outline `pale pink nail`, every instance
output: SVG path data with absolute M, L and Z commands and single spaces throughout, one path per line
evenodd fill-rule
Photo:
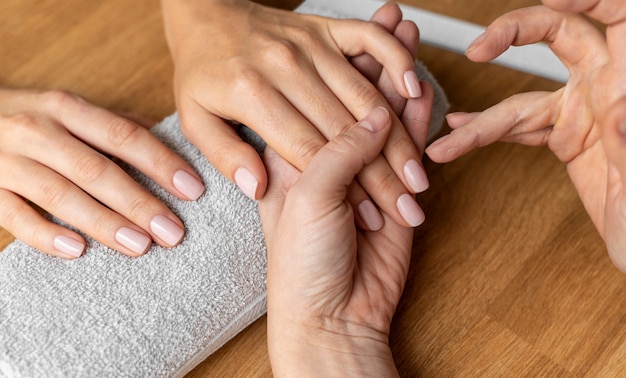
M 139 232 L 133 229 L 126 227 L 121 227 L 117 232 L 115 236 L 115 240 L 132 251 L 138 254 L 143 254 L 147 251 L 151 244 L 151 239 Z
M 416 227 L 423 223 L 425 219 L 425 216 L 422 210 L 411 195 L 407 194 L 403 194 L 398 198 L 397 203 L 397 207 L 401 215 L 408 224 L 413 227 Z
M 359 126 L 364 128 L 372 132 L 376 132 L 382 130 L 388 122 L 390 118 L 389 112 L 386 108 L 382 107 L 376 107 L 363 119 L 359 122 Z
M 234 177 L 235 182 L 245 195 L 252 199 L 256 199 L 256 191 L 258 187 L 259 183 L 256 177 L 247 169 L 243 167 L 241 167 L 236 170 Z
M 173 183 L 176 189 L 182 194 L 186 197 L 191 200 L 195 200 L 199 198 L 202 194 L 204 192 L 205 188 L 201 181 L 192 175 L 185 171 L 179 170 L 174 174 L 173 179 Z
M 373 203 L 369 200 L 364 200 L 358 207 L 358 212 L 361 218 L 367 226 L 371 231 L 378 231 L 383 227 L 384 221 L 380 213 Z
M 182 239 L 184 234 L 184 230 L 176 223 L 170 219 L 166 217 L 161 215 L 156 215 L 150 223 L 151 230 L 154 234 L 168 245 L 171 246 L 177 245 Z
M 417 98 L 421 96 L 422 92 L 418 77 L 415 71 L 411 70 L 404 73 L 404 80 L 406 88 L 409 94 L 413 98 Z
M 405 178 L 411 189 L 416 193 L 420 193 L 428 189 L 429 183 L 427 176 L 422 166 L 415 160 L 411 159 L 405 164 L 404 168 L 404 172 Z
M 466 54 L 470 52 L 476 48 L 486 39 L 488 33 L 484 32 L 478 36 L 468 47 L 465 52 Z
M 84 251 L 86 245 L 82 242 L 63 235 L 59 235 L 54 238 L 53 244 L 54 248 L 63 253 L 70 256 L 75 257 L 80 257 Z

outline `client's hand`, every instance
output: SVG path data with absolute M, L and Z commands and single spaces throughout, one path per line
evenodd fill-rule
M 115 156 L 136 167 L 178 198 L 189 200 L 197 199 L 205 189 L 199 177 L 185 161 L 161 143 L 149 131 L 135 123 L 97 107 L 70 93 L 54 91 L 48 92 L 0 89 L 0 225 L 22 241 L 49 254 L 66 258 L 80 257 L 85 248 L 85 242 L 78 233 L 50 222 L 29 205 L 30 201 L 102 243 L 129 256 L 137 256 L 145 253 L 153 241 L 167 247 L 178 245 L 184 233 L 183 223 L 168 208 L 127 175 L 122 169 L 103 154 Z
M 266 152 L 265 162 L 269 173 L 269 190 L 259 205 L 268 248 L 268 341 L 272 367 L 276 376 L 367 376 L 380 377 L 397 375 L 388 343 L 390 324 L 405 283 L 410 259 L 413 231 L 397 224 L 385 213 L 385 225 L 379 232 L 367 232 L 355 228 L 353 209 L 346 198 L 348 188 L 356 174 L 380 153 L 391 126 L 389 113 L 384 108 L 377 108 L 360 123 L 331 140 L 314 158 L 302 174 L 272 151 Z
M 618 67 L 624 67 L 626 50 L 620 45 L 608 46 L 605 38 L 588 20 L 579 15 L 556 12 L 545 7 L 533 7 L 512 12 L 498 18 L 468 50 L 467 56 L 474 61 L 487 61 L 496 57 L 512 45 L 524 45 L 544 40 L 569 69 L 570 77 L 565 87 L 553 93 L 537 92 L 516 95 L 481 113 L 471 114 L 463 113 L 449 114 L 448 123 L 454 129 L 452 133 L 433 143 L 426 151 L 432 160 L 439 162 L 451 161 L 473 149 L 500 140 L 532 145 L 547 145 L 561 161 L 567 164 L 567 170 L 589 215 L 606 243 L 610 256 L 619 269 L 626 272 L 626 129 L 626 85 L 626 72 Z M 626 14 L 626 4 L 615 2 L 613 16 Z
M 254 130 L 278 153 L 298 169 L 303 170 L 315 154 L 328 141 L 378 106 L 385 106 L 391 112 L 392 124 L 389 140 L 380 156 L 375 159 L 359 174 L 358 181 L 351 190 L 350 200 L 357 208 L 370 198 L 395 221 L 406 226 L 414 226 L 421 209 L 410 197 L 414 193 L 425 190 L 428 186 L 420 154 L 404 126 L 383 94 L 345 58 L 368 53 L 385 67 L 389 85 L 405 99 L 421 97 L 422 91 L 414 70 L 414 57 L 400 41 L 377 23 L 357 20 L 340 20 L 301 14 L 265 7 L 246 0 L 198 0 L 188 1 L 162 0 L 166 31 L 175 66 L 175 88 L 177 104 L 184 133 L 205 155 L 220 172 L 239 185 L 250 198 L 262 198 L 266 188 L 266 169 L 255 150 L 239 139 L 233 128 L 233 123 L 242 123 Z M 367 209 L 376 211 L 376 207 L 366 204 Z M 380 217 L 369 223 L 378 225 Z

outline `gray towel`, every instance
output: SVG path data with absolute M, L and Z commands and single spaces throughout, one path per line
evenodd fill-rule
M 181 134 L 177 115 L 172 115 L 154 128 L 153 133 L 192 164 L 204 180 L 207 192 L 196 202 L 184 202 L 170 195 L 133 168 L 122 165 L 128 173 L 177 213 L 187 226 L 186 238 L 178 247 L 168 250 L 155 245 L 144 257 L 128 258 L 88 238 L 88 249 L 83 257 L 71 261 L 50 257 L 18 241 L 13 242 L 0 255 L 0 377 L 159 377 L 182 376 L 265 312 L 265 279 L 266 257 L 264 241 L 256 205 L 217 172 Z M 435 85 L 437 98 L 432 123 L 436 132 L 441 126 L 448 105 L 442 90 L 421 65 L 416 65 L 419 76 L 430 80 Z M 262 144 L 249 129 L 243 128 L 243 136 L 260 149 Z

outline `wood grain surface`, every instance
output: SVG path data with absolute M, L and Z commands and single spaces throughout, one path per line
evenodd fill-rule
M 432 188 L 418 198 L 427 215 L 427 222 L 416 231 L 409 280 L 392 326 L 391 345 L 402 377 L 545 376 L 626 376 L 626 278 L 611 265 L 602 242 L 587 216 L 567 176 L 564 166 L 546 149 L 497 144 L 443 166 L 426 161 Z M 158 120 L 175 111 L 171 82 L 173 69 L 163 35 L 159 3 L 153 0 L 113 0 L 101 1 L 3 0 L 0 5 L 0 87 L 68 89 L 105 108 L 140 114 Z M 516 92 L 555 89 L 561 85 L 494 65 L 469 63 L 466 58 L 422 45 L 419 55 L 447 91 L 453 110 L 479 111 Z M 190 373 L 188 377 L 265 377 L 271 375 L 265 341 L 265 318 L 260 319 Z M 539 3 L 535 1 L 405 0 L 409 4 L 484 25 L 506 11 Z M 8 232 L 0 229 L 0 249 L 14 240 Z M 299 2 L 266 0 L 265 3 L 288 7 Z

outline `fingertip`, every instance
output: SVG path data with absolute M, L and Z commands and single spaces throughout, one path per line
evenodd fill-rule
M 53 247 L 57 253 L 55 255 L 68 259 L 74 259 L 82 256 L 85 250 L 86 246 L 85 242 L 80 236 L 76 235 L 57 235 L 53 241 Z
M 173 184 L 176 189 L 185 197 L 189 200 L 196 200 L 205 192 L 205 187 L 200 178 L 195 175 L 181 169 L 175 172 L 172 179 Z
M 362 120 L 357 124 L 361 127 L 373 133 L 379 132 L 385 128 L 390 122 L 390 114 L 388 110 L 384 107 L 379 106 L 373 110 Z

